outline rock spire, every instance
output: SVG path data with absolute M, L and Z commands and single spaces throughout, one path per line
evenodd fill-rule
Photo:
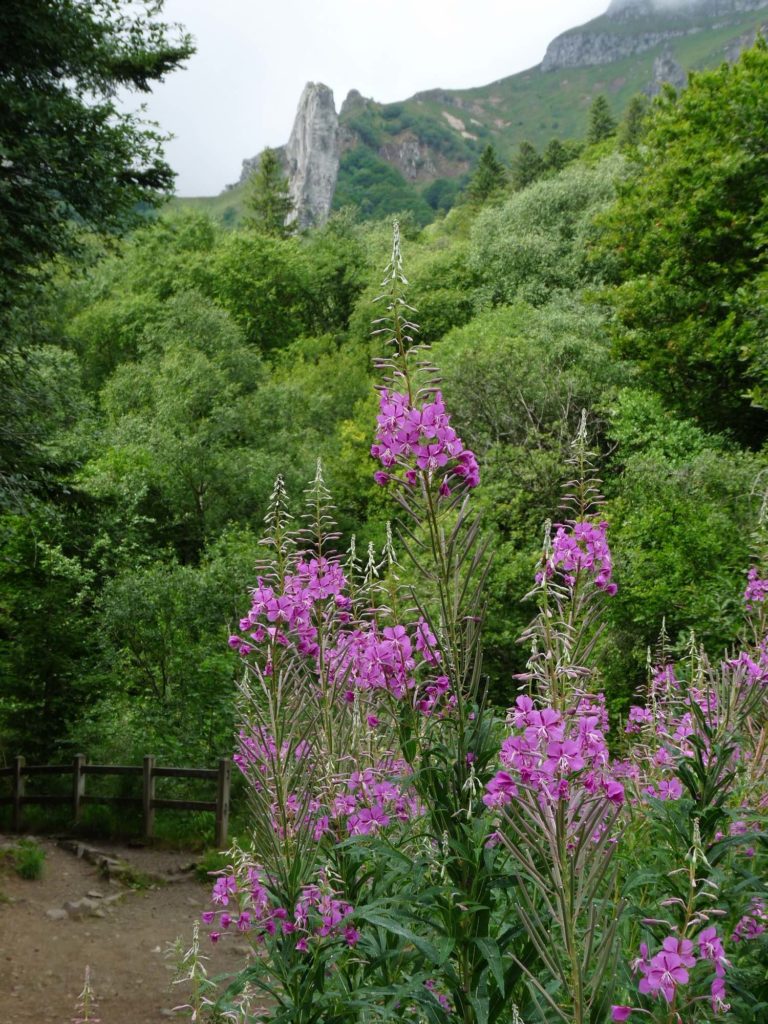
M 301 96 L 290 137 L 284 151 L 284 161 L 290 184 L 290 193 L 294 203 L 294 217 L 302 228 L 324 223 L 329 215 L 338 173 L 340 157 L 339 124 L 332 90 L 323 84 L 310 82 L 305 87 Z

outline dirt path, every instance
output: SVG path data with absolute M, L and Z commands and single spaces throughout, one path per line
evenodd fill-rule
M 41 839 L 47 857 L 42 879 L 27 882 L 10 873 L 0 874 L 0 891 L 7 899 L 0 903 L 0 1024 L 68 1024 L 73 1019 L 86 965 L 90 966 L 92 982 L 98 1001 L 98 1016 L 103 1024 L 162 1024 L 172 1019 L 185 1020 L 184 1014 L 170 1014 L 171 1008 L 187 1000 L 182 986 L 171 986 L 173 973 L 163 951 L 180 935 L 188 948 L 194 922 L 208 904 L 208 888 L 191 878 L 171 884 L 136 890 L 102 878 L 96 866 L 58 847 L 53 841 Z M 138 871 L 166 874 L 193 860 L 193 855 L 141 849 L 132 850 L 94 842 L 93 846 L 126 860 Z M 210 975 L 234 971 L 244 964 L 243 947 L 222 942 L 214 948 L 204 939 L 202 949 L 210 958 L 206 966 Z M 89 892 L 101 894 L 92 898 L 103 916 L 58 916 L 65 903 L 88 896 Z M 0 846 L 13 840 L 0 835 Z M 118 891 L 125 894 L 120 899 L 110 900 Z

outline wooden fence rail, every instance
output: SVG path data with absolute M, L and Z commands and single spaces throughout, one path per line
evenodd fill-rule
M 11 795 L 0 797 L 0 806 L 11 804 L 13 831 L 21 831 L 23 824 L 23 809 L 25 805 L 70 804 L 74 822 L 80 821 L 83 806 L 93 804 L 124 806 L 141 806 L 143 813 L 143 836 L 148 839 L 154 835 L 155 809 L 210 811 L 215 812 L 215 843 L 221 850 L 227 843 L 231 777 L 231 759 L 221 758 L 217 769 L 156 767 L 154 755 L 145 755 L 142 766 L 88 764 L 85 755 L 77 754 L 70 765 L 27 765 L 23 756 L 15 757 L 11 766 L 0 767 L 0 777 L 11 776 Z M 216 782 L 216 797 L 215 801 L 164 799 L 155 797 L 155 783 L 158 778 L 206 779 Z M 86 779 L 88 775 L 113 776 L 136 776 L 142 778 L 142 795 L 138 797 L 109 797 L 86 794 Z M 26 794 L 26 779 L 31 776 L 72 774 L 71 795 Z

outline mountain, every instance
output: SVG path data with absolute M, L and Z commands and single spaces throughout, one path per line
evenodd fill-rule
M 357 204 L 364 216 L 380 216 L 409 209 L 421 223 L 451 205 L 485 146 L 491 142 L 503 160 L 509 161 L 523 140 L 542 148 L 553 138 L 578 140 L 585 136 L 589 108 L 596 95 L 605 94 L 616 116 L 622 114 L 632 96 L 642 91 L 654 95 L 665 81 L 682 87 L 690 70 L 708 68 L 736 58 L 768 24 L 768 0 L 612 0 L 605 14 L 552 40 L 540 65 L 478 88 L 462 90 L 432 89 L 398 103 L 382 104 L 353 90 L 344 100 L 336 121 L 329 111 L 328 87 L 310 84 L 302 98 L 291 139 L 309 140 L 298 157 L 291 144 L 282 151 L 302 224 L 319 223 L 327 216 L 328 198 L 333 194 L 332 207 Z M 244 161 L 240 183 L 215 199 L 180 201 L 210 209 L 229 220 L 237 219 L 245 180 L 255 165 L 257 157 Z M 306 190 L 313 177 L 324 182 L 320 199 Z M 335 189 L 327 187 L 338 160 Z M 312 123 L 311 110 L 317 110 L 322 122 Z M 313 171 L 313 159 L 322 170 Z

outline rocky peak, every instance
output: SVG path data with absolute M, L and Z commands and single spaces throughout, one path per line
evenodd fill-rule
M 728 17 L 768 7 L 768 0 L 612 0 L 606 14 L 583 26 L 564 33 L 550 43 L 541 66 L 542 71 L 550 71 L 562 68 L 595 66 L 609 63 L 650 50 L 677 37 L 701 32 L 712 26 L 712 19 L 721 19 L 727 25 Z M 636 20 L 637 26 L 633 32 L 632 26 Z
M 372 102 L 365 97 L 356 89 L 351 89 L 348 93 L 342 104 L 339 116 L 342 118 L 347 115 L 364 109 Z
M 324 84 L 309 82 L 305 87 L 301 96 L 290 137 L 283 154 L 289 179 L 291 196 L 295 206 L 294 217 L 302 228 L 324 223 L 329 215 L 337 178 L 340 158 L 339 125 L 332 90 Z

